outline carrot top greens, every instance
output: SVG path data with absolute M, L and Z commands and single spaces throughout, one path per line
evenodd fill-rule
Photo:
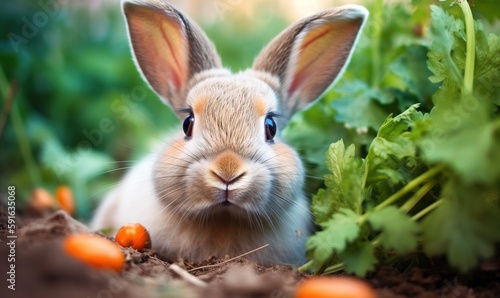
M 391 65 L 392 74 L 398 76 L 405 92 L 411 93 L 417 98 L 432 89 L 432 103 L 427 113 L 423 101 L 414 104 L 396 116 L 390 115 L 378 128 L 377 134 L 367 145 L 365 154 L 353 144 L 346 146 L 342 139 L 330 146 L 326 154 L 326 163 L 329 173 L 324 176 L 326 187 L 319 190 L 312 200 L 312 211 L 320 230 L 307 240 L 309 262 L 301 269 L 312 269 L 317 273 L 331 273 L 342 269 L 361 276 L 374 269 L 377 264 L 392 262 L 413 252 L 422 251 L 428 256 L 445 255 L 452 266 L 464 271 L 471 269 L 482 259 L 493 256 L 495 244 L 500 241 L 500 121 L 497 113 L 500 102 L 500 35 L 485 33 L 481 22 L 473 20 L 467 1 L 456 1 L 464 15 L 453 16 L 437 6 L 430 6 L 429 40 L 417 46 L 413 44 L 406 53 L 399 53 Z M 336 119 L 357 127 L 372 127 L 370 111 L 366 110 L 366 117 L 351 121 L 351 117 L 360 111 L 359 101 L 369 102 L 363 98 L 376 96 L 373 86 L 367 93 L 356 90 L 350 94 L 360 94 L 347 103 L 348 88 L 359 83 L 343 83 L 346 98 L 334 99 L 332 104 L 337 113 Z M 423 67 L 415 57 L 424 52 L 430 76 L 421 77 L 429 73 L 417 71 Z M 372 102 L 376 115 L 380 106 Z

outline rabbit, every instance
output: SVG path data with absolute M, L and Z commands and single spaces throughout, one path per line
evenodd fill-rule
M 224 68 L 213 44 L 196 24 L 175 8 L 161 0 L 124 0 L 122 4 L 134 60 L 144 79 L 163 101 L 172 108 L 183 122 L 177 131 L 165 140 L 161 147 L 134 166 L 108 195 L 97 209 L 91 224 L 91 229 L 116 228 L 128 223 L 137 222 L 145 226 L 151 235 L 153 248 L 168 259 L 184 258 L 190 261 L 199 262 L 211 257 L 237 256 L 267 244 L 268 246 L 248 255 L 249 259 L 261 264 L 299 264 L 305 261 L 305 243 L 313 228 L 308 199 L 302 190 L 304 181 L 304 167 L 297 153 L 280 138 L 280 132 L 295 113 L 305 108 L 327 91 L 347 64 L 369 13 L 363 6 L 349 5 L 325 10 L 297 22 L 289 27 L 270 42 L 257 57 L 250 69 L 236 73 Z

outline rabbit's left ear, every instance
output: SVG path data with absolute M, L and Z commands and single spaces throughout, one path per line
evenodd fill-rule
M 356 5 L 347 5 L 334 9 L 326 10 L 302 20 L 291 26 L 274 39 L 259 55 L 254 62 L 253 69 L 270 73 L 278 77 L 281 84 L 281 94 L 283 107 L 286 111 L 288 117 L 308 104 L 318 98 L 331 86 L 350 58 L 352 51 L 369 13 L 364 7 Z

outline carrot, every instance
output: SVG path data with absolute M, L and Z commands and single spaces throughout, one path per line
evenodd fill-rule
M 131 247 L 139 251 L 141 251 L 147 248 L 151 248 L 151 241 L 150 236 L 148 232 L 145 227 L 140 224 L 136 223 L 131 223 L 121 227 L 118 231 L 115 237 L 115 241 L 119 244 L 124 247 Z
M 64 251 L 70 256 L 82 262 L 95 268 L 104 269 L 110 269 L 119 272 L 123 269 L 125 260 L 124 254 L 120 247 L 113 242 L 105 238 L 92 234 L 73 234 L 66 237 L 63 243 Z
M 73 194 L 70 188 L 66 186 L 59 186 L 56 190 L 55 195 L 56 199 L 59 204 L 60 208 L 68 213 L 68 214 L 73 215 L 75 208 L 74 203 L 74 199 Z
M 54 207 L 54 200 L 53 198 L 48 191 L 42 188 L 35 188 L 37 189 L 33 190 L 30 196 L 28 203 L 28 207 L 33 211 L 37 213 L 43 213 L 50 210 Z
M 296 298 L 376 298 L 377 296 L 372 288 L 364 281 L 351 277 L 313 277 L 300 283 L 297 287 L 295 295 Z

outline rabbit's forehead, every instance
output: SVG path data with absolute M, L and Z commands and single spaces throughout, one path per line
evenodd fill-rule
M 248 76 L 238 75 L 233 75 L 226 77 L 208 79 L 198 84 L 189 92 L 187 100 L 188 106 L 192 108 L 195 114 L 204 117 L 227 115 L 235 115 L 246 118 L 257 119 L 264 116 L 270 112 L 277 112 L 278 105 L 276 96 L 272 89 L 265 83 L 257 79 Z

